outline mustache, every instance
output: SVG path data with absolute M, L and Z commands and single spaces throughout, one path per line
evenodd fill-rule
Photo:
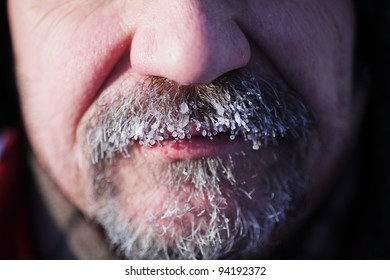
M 87 143 L 89 150 L 92 164 L 111 160 L 119 153 L 126 157 L 130 157 L 130 147 L 136 142 L 144 146 L 150 146 L 157 145 L 169 139 L 176 141 L 190 141 L 194 137 L 207 137 L 211 139 L 220 134 L 230 134 L 231 141 L 241 136 L 245 141 L 251 142 L 254 150 L 258 150 L 261 146 L 274 145 L 278 144 L 279 139 L 292 139 L 305 138 L 311 128 L 314 121 L 313 115 L 301 97 L 296 93 L 281 79 L 277 77 L 263 77 L 247 71 L 232 71 L 208 84 L 186 85 L 180 85 L 173 81 L 159 77 L 149 77 L 142 81 L 131 92 L 117 92 L 110 101 L 97 102 L 96 112 L 90 120 L 87 129 Z

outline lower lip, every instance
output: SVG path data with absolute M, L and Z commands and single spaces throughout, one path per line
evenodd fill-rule
M 193 137 L 189 140 L 171 140 L 169 139 L 151 147 L 147 147 L 139 145 L 139 147 L 145 154 L 150 155 L 161 160 L 168 160 L 168 161 L 184 159 L 193 159 L 205 157 L 231 153 L 242 148 L 243 145 L 248 144 L 243 139 L 238 137 L 234 140 L 231 140 L 229 134 L 221 134 L 212 138 L 199 136 Z

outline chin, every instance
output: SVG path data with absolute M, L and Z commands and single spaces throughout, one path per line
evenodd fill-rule
M 307 181 L 300 167 L 302 163 L 280 147 L 276 149 L 270 147 L 253 151 L 249 143 L 240 143 L 232 153 L 221 153 L 198 157 L 189 156 L 172 159 L 170 155 L 150 149 L 134 149 L 129 157 L 119 157 L 113 160 L 103 168 L 95 168 L 95 185 L 93 195 L 93 215 L 97 222 L 103 226 L 112 245 L 122 257 L 129 259 L 206 259 L 239 258 L 264 252 L 269 245 L 275 232 L 283 228 L 289 215 L 297 212 L 308 191 Z

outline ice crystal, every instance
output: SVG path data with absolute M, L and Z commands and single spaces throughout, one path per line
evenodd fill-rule
M 193 131 L 201 132 L 201 136 L 212 139 L 220 134 L 228 133 L 232 141 L 240 137 L 246 141 L 251 141 L 254 150 L 258 150 L 261 146 L 276 143 L 278 138 L 289 137 L 295 138 L 301 136 L 311 121 L 311 115 L 302 101 L 286 86 L 280 81 L 257 79 L 253 76 L 231 77 L 227 75 L 208 85 L 172 87 L 172 83 L 162 79 L 152 82 L 145 81 L 138 91 L 120 95 L 115 97 L 112 102 L 101 105 L 97 113 L 90 123 L 90 129 L 88 135 L 88 144 L 91 150 L 92 162 L 96 163 L 100 159 L 111 158 L 118 152 L 127 153 L 128 147 L 136 141 L 145 146 L 157 145 L 170 138 L 177 141 L 186 139 L 190 141 L 194 136 Z

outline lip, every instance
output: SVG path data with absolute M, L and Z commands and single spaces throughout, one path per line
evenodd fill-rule
M 194 135 L 189 139 L 178 140 L 170 138 L 150 147 L 143 146 L 138 144 L 139 149 L 143 151 L 148 156 L 152 156 L 157 159 L 165 161 L 171 161 L 183 159 L 193 159 L 231 153 L 242 148 L 242 146 L 248 144 L 240 137 L 238 137 L 234 140 L 230 140 L 230 133 L 221 133 L 211 138 L 207 136 L 205 137 L 198 133 L 199 134 Z

